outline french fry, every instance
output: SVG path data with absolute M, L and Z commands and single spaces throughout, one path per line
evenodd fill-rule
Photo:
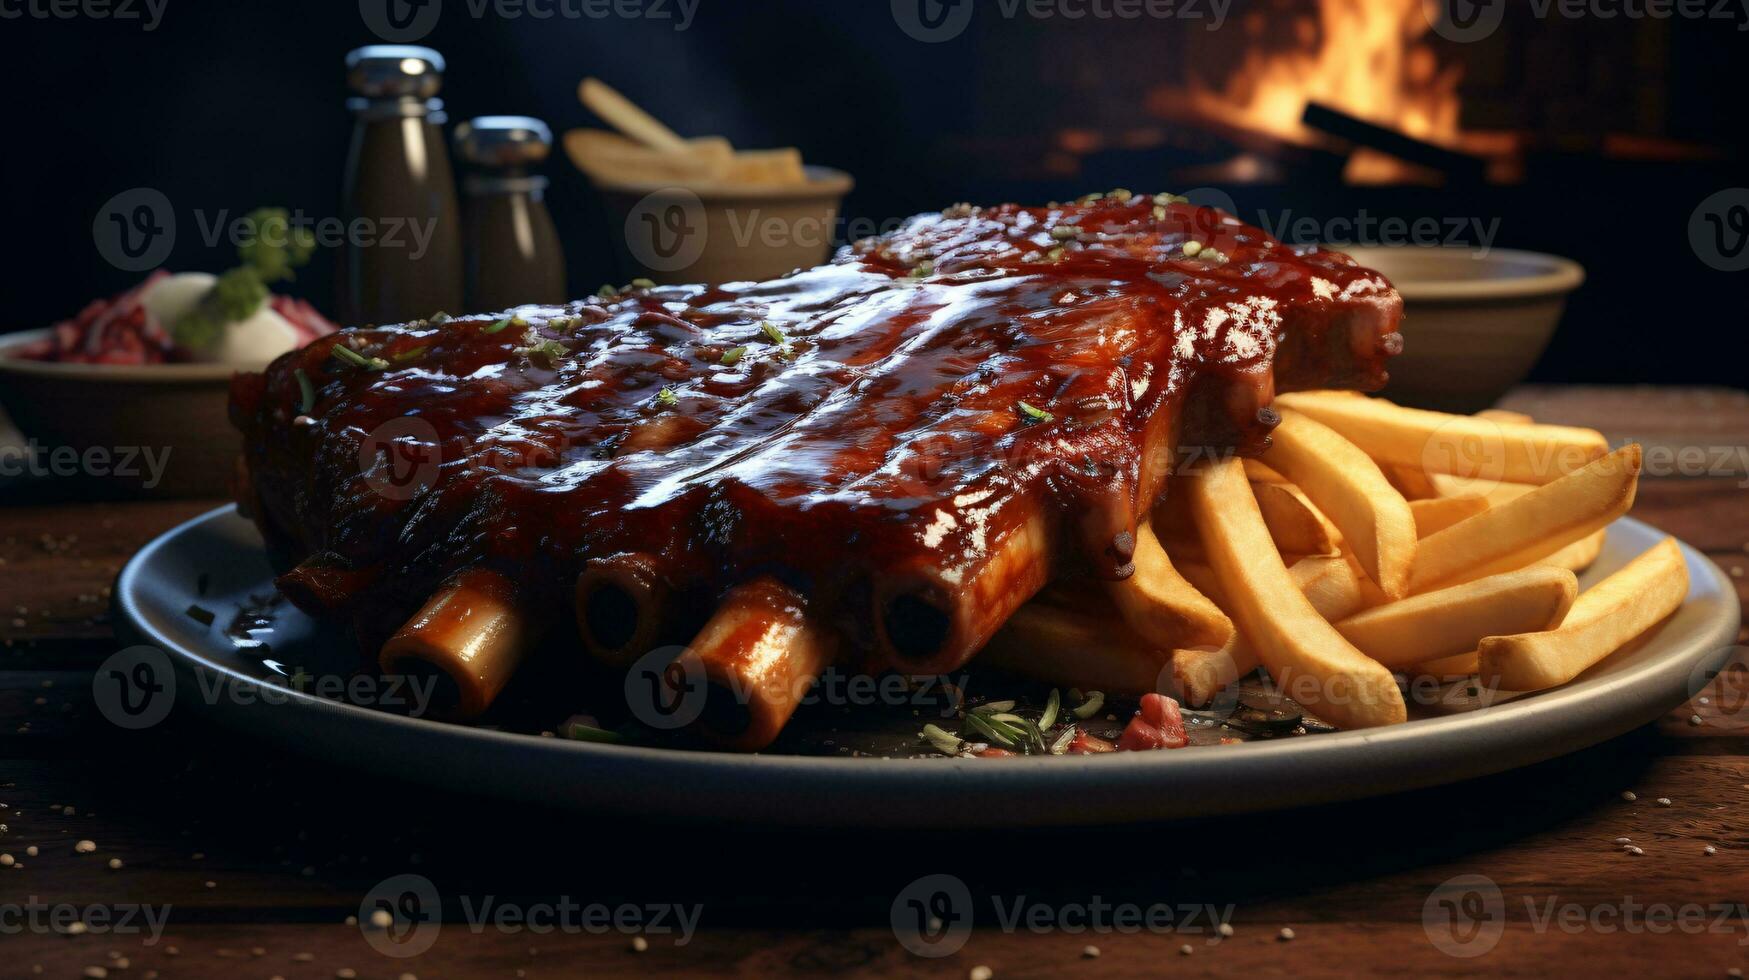
M 1412 672 L 1415 676 L 1428 676 L 1444 680 L 1473 676 L 1478 672 L 1478 656 L 1473 650 L 1456 656 L 1417 665 Z
M 1258 459 L 1246 457 L 1242 461 L 1248 480 L 1254 483 L 1286 483 L 1290 481 Z
M 1601 529 L 1592 534 L 1567 545 L 1550 555 L 1539 560 L 1538 564 L 1567 569 L 1577 573 L 1584 570 L 1594 563 L 1601 552 L 1608 532 Z
M 1164 691 L 1172 656 L 1165 650 L 1154 647 L 1121 625 L 1112 622 L 1114 610 L 1097 606 L 1078 611 L 1038 601 L 1023 604 L 989 642 L 980 656 L 981 662 L 1055 685 L 1075 686 L 1128 696 Z
M 687 149 L 687 143 L 666 126 L 616 90 L 597 79 L 590 77 L 582 80 L 578 92 L 580 101 L 600 118 L 633 139 L 656 149 L 674 153 L 684 153 Z
M 719 137 L 704 137 L 688 142 L 684 151 L 674 152 L 651 149 L 618 134 L 602 130 L 574 129 L 564 135 L 565 150 L 576 166 L 594 179 L 610 183 L 643 183 L 658 181 L 697 184 L 719 180 L 733 161 L 734 152 L 727 141 Z
M 1481 478 L 1455 476 L 1441 473 L 1435 473 L 1428 476 L 1435 489 L 1435 497 L 1457 497 L 1481 496 L 1487 499 L 1491 505 L 1497 506 L 1535 489 L 1536 485 L 1506 482 Z
M 801 154 L 796 147 L 764 150 L 743 150 L 735 152 L 722 178 L 725 182 L 737 184 L 776 185 L 805 183 L 807 179 Z
M 1352 552 L 1344 552 L 1341 556 L 1350 566 L 1356 577 L 1359 592 L 1364 609 L 1383 605 L 1394 600 L 1382 592 L 1365 574 Z
M 1198 706 L 1209 704 L 1219 692 L 1260 667 L 1258 655 L 1242 634 L 1235 632 L 1233 639 L 1220 648 L 1179 649 L 1172 652 L 1172 665 L 1179 692 L 1187 704 Z M 1316 611 L 1328 621 L 1347 617 L 1365 606 L 1361 590 L 1362 579 L 1357 570 L 1344 559 L 1333 557 L 1308 557 L 1296 562 L 1289 570 L 1290 575 Z M 1186 564 L 1181 571 L 1204 592 L 1219 601 L 1220 590 L 1212 569 L 1205 565 Z
M 1368 610 L 1335 623 L 1335 628 L 1359 650 L 1388 668 L 1403 669 L 1425 662 L 1453 657 L 1475 650 L 1483 637 L 1550 629 L 1560 624 L 1578 594 L 1577 580 L 1569 570 L 1549 567 L 1533 567 L 1488 577 L 1435 592 L 1425 593 Z
M 1279 551 L 1284 555 L 1328 555 L 1336 552 L 1339 533 L 1296 486 L 1282 483 L 1253 483 L 1252 488 L 1261 512 Z
M 1135 570 L 1129 579 L 1108 583 L 1107 591 L 1129 628 L 1152 644 L 1163 650 L 1199 645 L 1220 646 L 1228 642 L 1234 633 L 1233 623 L 1219 607 L 1179 574 L 1150 526 L 1142 523 L 1137 529 L 1133 561 Z
M 1632 507 L 1642 460 L 1640 448 L 1636 443 L 1598 459 L 1567 476 L 1454 525 L 1421 541 L 1409 587 L 1410 594 L 1430 591 L 1528 565 L 1598 531 Z
M 1599 432 L 1583 428 L 1495 421 L 1401 407 L 1377 398 L 1334 397 L 1324 392 L 1303 392 L 1278 396 L 1275 405 L 1305 413 L 1339 432 L 1383 464 L 1519 483 L 1546 484 L 1608 453 L 1607 442 Z
M 1357 650 L 1323 618 L 1301 591 L 1276 552 L 1239 462 L 1230 458 L 1199 469 L 1182 480 L 1216 575 L 1231 606 L 1227 611 L 1283 691 L 1332 724 L 1351 730 L 1405 721 L 1407 709 L 1390 671 Z
M 1540 690 L 1565 683 L 1678 610 L 1688 591 L 1688 576 L 1683 557 L 1674 539 L 1667 538 L 1585 592 L 1576 600 L 1565 621 L 1557 630 L 1485 638 L 1478 647 L 1480 677 L 1514 692 Z
M 1271 446 L 1261 457 L 1265 463 L 1295 483 L 1340 532 L 1347 548 L 1353 551 L 1365 572 L 1389 597 L 1397 598 L 1405 595 L 1417 548 L 1415 521 L 1406 499 L 1387 481 L 1377 465 L 1361 449 L 1325 425 L 1295 411 L 1282 411 L 1280 424 L 1274 429 Z
M 1489 509 L 1489 500 L 1484 495 L 1438 497 L 1430 499 L 1410 500 L 1410 508 L 1414 517 L 1418 536 L 1423 538 Z
M 1490 408 L 1474 413 L 1474 417 L 1491 421 L 1525 425 L 1534 424 L 1534 419 L 1528 414 L 1504 409 Z
M 1427 499 L 1439 496 L 1431 475 L 1421 468 L 1396 465 L 1381 465 L 1381 469 L 1390 483 L 1409 500 Z

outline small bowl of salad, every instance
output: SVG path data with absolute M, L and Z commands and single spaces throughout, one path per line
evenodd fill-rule
M 290 279 L 314 251 L 307 229 L 292 228 L 283 211 L 265 208 L 249 215 L 254 232 L 239 249 L 240 265 L 220 274 L 159 270 L 120 295 L 91 302 L 71 318 L 47 328 L 0 336 L 0 404 L 24 437 L 20 446 L 0 447 L 5 475 L 102 484 L 106 495 L 225 496 L 240 440 L 226 418 L 230 377 L 238 370 L 259 370 L 278 355 L 338 329 L 307 302 L 271 291 L 271 285 Z

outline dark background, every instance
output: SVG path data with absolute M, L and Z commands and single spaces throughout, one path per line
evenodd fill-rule
M 1146 113 L 1144 92 L 1175 80 L 1211 38 L 1199 21 L 1005 18 L 994 2 L 979 0 L 969 29 L 947 43 L 922 44 L 899 30 L 887 0 L 700 0 L 692 25 L 678 32 L 675 19 L 472 17 L 467 0 L 450 0 L 428 43 L 450 61 L 444 92 L 452 121 L 487 113 L 529 113 L 546 119 L 556 131 L 596 124 L 574 97 L 577 80 L 593 73 L 620 87 L 684 135 L 724 134 L 743 147 L 798 145 L 810 161 L 850 169 L 858 180 L 844 215 L 879 222 L 959 201 L 1043 200 L 1114 186 L 1166 190 L 1186 151 L 1104 154 L 1045 168 L 1053 134 L 1070 127 L 1119 128 Z M 1476 187 L 1357 187 L 1323 179 L 1220 185 L 1248 220 L 1257 208 L 1325 218 L 1368 214 L 1500 219 L 1498 246 L 1545 250 L 1577 258 L 1591 273 L 1535 377 L 1549 381 L 1743 383 L 1737 350 L 1745 276 L 1707 268 L 1688 244 L 1689 217 L 1709 194 L 1744 184 L 1745 117 L 1739 69 L 1749 45 L 1737 19 L 1537 19 L 1513 3 L 1503 31 L 1483 42 L 1440 49 L 1463 67 L 1464 123 L 1534 133 L 1541 144 L 1517 182 Z M 189 230 L 195 214 L 276 204 L 317 216 L 335 216 L 349 127 L 342 61 L 348 48 L 376 41 L 352 0 L 169 1 L 155 31 L 136 21 L 31 16 L 25 0 L 4 0 L 0 22 L 0 74 L 6 95 L 7 303 L 0 330 L 42 326 L 138 279 L 103 263 L 93 246 L 91 220 L 108 197 L 136 185 L 162 189 Z M 572 292 L 580 296 L 617 277 L 594 192 L 561 153 L 554 153 L 550 203 L 567 249 Z M 1706 148 L 1671 160 L 1627 159 L 1599 148 L 1606 132 L 1664 138 Z M 220 271 L 233 257 L 182 232 L 168 267 Z M 321 256 L 291 289 L 332 313 L 331 258 Z M 1269 23 L 1307 9 L 1309 2 L 1235 2 L 1231 23 L 1251 13 Z

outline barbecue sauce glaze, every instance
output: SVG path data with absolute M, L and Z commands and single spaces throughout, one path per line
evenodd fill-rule
M 1168 198 L 1121 194 L 1055 207 L 956 207 L 843 249 L 832 263 L 769 282 L 631 289 L 558 307 L 523 306 L 504 313 L 344 331 L 279 358 L 263 375 L 239 375 L 233 386 L 232 417 L 245 436 L 244 502 L 278 551 L 305 565 L 293 598 L 316 611 L 353 616 L 367 644 L 397 627 L 451 574 L 474 565 L 498 569 L 526 588 L 530 616 L 568 623 L 572 583 L 586 561 L 634 551 L 654 555 L 676 590 L 709 605 L 725 588 L 771 572 L 823 606 L 855 650 L 872 636 L 866 599 L 877 579 L 927 568 L 949 583 L 967 580 L 1020 523 L 1041 517 L 1051 530 L 1053 574 L 1127 575 L 1128 533 L 1162 489 L 1166 474 L 1206 445 L 1254 453 L 1266 444 L 1275 389 L 1383 386 L 1385 361 L 1399 349 L 1400 297 L 1383 277 L 1334 252 L 1285 245 L 1219 212 Z M 368 364 L 332 354 L 345 344 Z

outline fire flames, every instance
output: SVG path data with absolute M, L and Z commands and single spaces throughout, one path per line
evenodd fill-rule
M 1300 122 L 1308 101 L 1315 101 L 1417 138 L 1450 146 L 1460 144 L 1458 84 L 1461 72 L 1455 65 L 1442 65 L 1428 37 L 1432 29 L 1421 0 L 1316 0 L 1316 9 L 1285 15 L 1277 11 L 1252 11 L 1239 24 L 1244 50 L 1224 53 L 1219 64 L 1194 64 L 1184 95 L 1198 114 L 1226 119 L 1231 124 L 1304 146 L 1319 143 L 1321 138 Z M 1356 152 L 1344 173 L 1348 181 L 1366 183 L 1402 179 L 1404 164 L 1372 152 Z

